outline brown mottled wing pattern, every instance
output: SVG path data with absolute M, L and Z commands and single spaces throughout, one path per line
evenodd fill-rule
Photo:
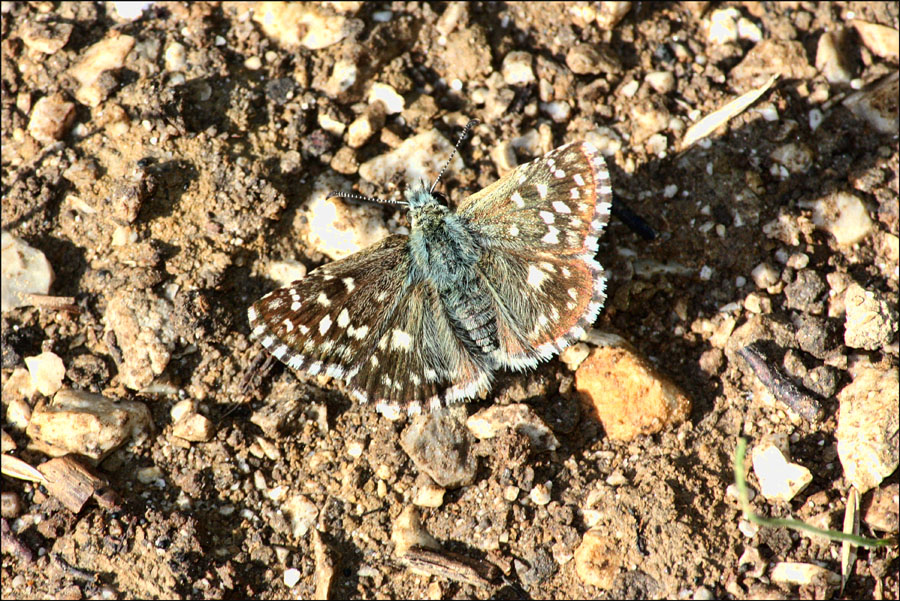
M 395 413 L 401 408 L 430 406 L 467 397 L 487 387 L 490 377 L 465 351 L 453 335 L 436 293 L 428 282 L 408 283 L 409 261 L 406 236 L 392 236 L 360 253 L 325 265 L 311 272 L 303 279 L 269 293 L 248 310 L 251 332 L 272 355 L 292 368 L 311 376 L 325 374 L 345 381 L 352 395 L 361 402 L 372 403 L 385 414 Z M 446 349 L 448 339 L 458 345 L 459 349 Z
M 518 369 L 534 366 L 539 360 L 546 359 L 578 339 L 594 321 L 605 300 L 605 278 L 603 269 L 594 258 L 598 239 L 609 219 L 612 196 L 608 171 L 601 156 L 592 145 L 583 142 L 563 146 L 511 172 L 492 185 L 466 199 L 457 210 L 477 234 L 486 251 L 477 267 L 492 294 L 498 316 L 498 335 L 501 348 L 492 355 L 497 365 Z

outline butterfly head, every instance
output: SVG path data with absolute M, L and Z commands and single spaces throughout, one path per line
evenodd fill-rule
M 431 222 L 438 222 L 450 212 L 446 198 L 443 194 L 429 190 L 423 182 L 407 189 L 405 193 L 405 199 L 409 209 L 409 217 L 413 228 L 424 226 Z

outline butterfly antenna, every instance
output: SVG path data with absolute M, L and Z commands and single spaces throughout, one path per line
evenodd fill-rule
M 393 204 L 406 205 L 406 201 L 401 201 L 390 199 L 386 200 L 374 197 L 370 197 L 355 193 L 335 191 L 330 191 L 327 196 L 327 198 L 336 197 L 345 199 L 369 202 L 384 204 Z
M 481 122 L 477 119 L 471 119 L 466 125 L 460 135 L 456 145 L 453 151 L 429 190 L 429 193 L 433 193 L 443 174 L 444 173 L 457 152 L 461 144 L 467 137 L 471 129 Z

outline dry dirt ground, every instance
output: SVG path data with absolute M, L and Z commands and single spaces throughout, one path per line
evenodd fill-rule
M 4 478 L 3 487 L 22 503 L 7 521 L 33 561 L 3 545 L 2 598 L 310 598 L 324 567 L 316 558 L 317 543 L 335 569 L 330 595 L 336 598 L 837 597 L 834 587 L 779 585 L 740 557 L 754 548 L 767 566 L 782 561 L 817 563 L 840 574 L 840 548 L 782 529 L 740 529 L 740 508 L 726 489 L 732 481 L 731 458 L 738 436 L 788 435 L 794 461 L 812 470 L 812 484 L 790 502 L 770 503 L 757 493 L 752 505 L 761 514 L 809 519 L 831 514 L 837 527 L 848 488 L 836 453 L 837 393 L 851 381 L 846 358 L 856 353 L 885 368 L 897 366 L 897 338 L 870 352 L 844 346 L 842 320 L 822 317 L 821 299 L 805 298 L 801 283 L 824 285 L 834 271 L 897 302 L 897 259 L 886 235 L 898 235 L 898 141 L 831 100 L 856 88 L 828 82 L 814 65 L 821 34 L 848 26 L 842 57 L 854 83 L 865 85 L 897 69 L 896 60 L 879 58 L 866 49 L 848 23 L 852 17 L 897 28 L 897 3 L 635 3 L 620 21 L 605 30 L 596 24 L 597 3 L 516 4 L 374 3 L 321 9 L 344 18 L 344 38 L 324 48 L 286 47 L 265 35 L 245 3 L 156 3 L 137 20 L 124 20 L 106 3 L 2 3 L 2 225 L 46 254 L 55 271 L 53 295 L 74 297 L 78 312 L 23 307 L 3 313 L 3 381 L 28 357 L 49 349 L 64 359 L 67 386 L 148 405 L 155 428 L 149 438 L 111 453 L 96 468 L 122 500 L 114 511 L 91 502 L 75 515 L 36 485 Z M 445 176 L 444 187 L 454 202 L 499 177 L 491 149 L 532 131 L 539 142 L 516 149 L 520 163 L 540 154 L 540 139 L 552 147 L 595 133 L 605 139 L 615 193 L 660 234 L 650 243 L 615 219 L 601 240 L 598 258 L 610 273 L 610 298 L 595 327 L 621 335 L 683 389 L 694 403 L 688 421 L 627 443 L 611 441 L 581 408 L 570 371 L 556 359 L 527 374 L 502 374 L 488 398 L 470 403 L 470 414 L 493 403 L 526 402 L 552 427 L 561 444 L 553 453 L 532 452 L 516 438 L 478 442 L 476 483 L 446 492 L 440 507 L 420 509 L 424 525 L 447 551 L 495 564 L 503 575 L 486 585 L 414 573 L 395 556 L 392 528 L 418 488 L 429 485 L 398 444 L 404 422 L 391 422 L 351 402 L 334 381 L 304 381 L 279 366 L 244 394 L 240 384 L 261 348 L 249 340 L 246 309 L 275 285 L 265 268 L 273 260 L 295 259 L 311 270 L 329 259 L 306 243 L 305 203 L 317 178 L 339 170 L 363 193 L 389 197 L 404 181 L 365 182 L 356 167 L 416 134 L 436 129 L 452 141 L 468 117 L 483 121 L 461 153 L 466 168 Z M 821 354 L 797 342 L 776 359 L 798 380 L 812 371 L 825 418 L 816 424 L 765 401 L 753 373 L 725 348 L 729 334 L 755 316 L 744 300 L 757 289 L 752 271 L 764 261 L 775 267 L 777 280 L 759 311 L 792 330 L 814 320 L 828 339 Z M 149 291 L 172 300 L 168 364 L 153 394 L 128 388 L 104 332 L 108 302 L 124 290 Z M 839 190 L 851 191 L 863 200 L 873 226 L 863 241 L 846 248 L 813 224 L 812 203 Z M 618 542 L 622 561 L 609 591 L 585 585 L 571 558 L 588 527 L 585 509 Z M 897 550 L 860 551 L 844 597 L 898 598 Z M 101 76 L 90 107 L 69 71 L 93 44 L 118 34 L 137 40 L 121 66 Z M 368 89 L 375 80 L 392 86 L 406 101 L 362 146 L 352 149 L 333 122 L 348 124 L 366 110 Z M 681 150 L 684 128 L 775 73 L 781 76 L 756 104 L 702 143 Z M 74 116 L 60 142 L 39 143 L 28 130 L 33 105 L 54 93 L 74 103 Z M 216 426 L 211 441 L 189 443 L 173 434 L 171 408 L 188 397 Z M 710 40 L 711 14 L 730 7 L 757 31 L 726 42 Z M 508 84 L 500 74 L 507 54 L 528 51 L 537 81 Z M 47 458 L 28 447 L 28 435 L 3 425 L 18 445 L 17 456 L 35 465 Z M 356 65 L 356 82 L 342 91 L 330 79 L 338 62 Z M 45 54 L 23 43 L 26 35 L 65 43 Z M 527 499 L 535 485 L 550 481 L 551 502 L 541 505 Z M 381 206 L 376 212 L 405 225 L 404 212 Z M 766 40 L 774 43 L 751 66 L 744 60 Z M 580 43 L 591 44 L 598 54 L 570 56 Z M 524 492 L 513 502 L 503 496 L 510 485 Z M 655 71 L 675 76 L 648 80 Z M 825 117 L 811 124 L 813 108 Z

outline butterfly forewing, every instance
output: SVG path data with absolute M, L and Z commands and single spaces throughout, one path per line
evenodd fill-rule
M 597 251 L 596 241 L 608 221 L 611 207 L 611 190 L 604 160 L 590 143 L 574 143 L 560 147 L 535 160 L 512 171 L 493 184 L 467 198 L 460 204 L 458 211 L 480 235 L 479 239 L 484 246 L 549 252 L 559 256 Z
M 436 293 L 427 282 L 407 282 L 409 255 L 406 249 L 406 236 L 392 236 L 364 251 L 314 270 L 305 278 L 268 294 L 250 308 L 249 317 L 252 334 L 272 354 L 290 367 L 309 375 L 325 374 L 345 380 L 352 395 L 359 401 L 374 404 L 384 413 L 395 413 L 401 408 L 418 408 L 466 398 L 487 387 L 489 376 L 468 354 L 453 333 Z

